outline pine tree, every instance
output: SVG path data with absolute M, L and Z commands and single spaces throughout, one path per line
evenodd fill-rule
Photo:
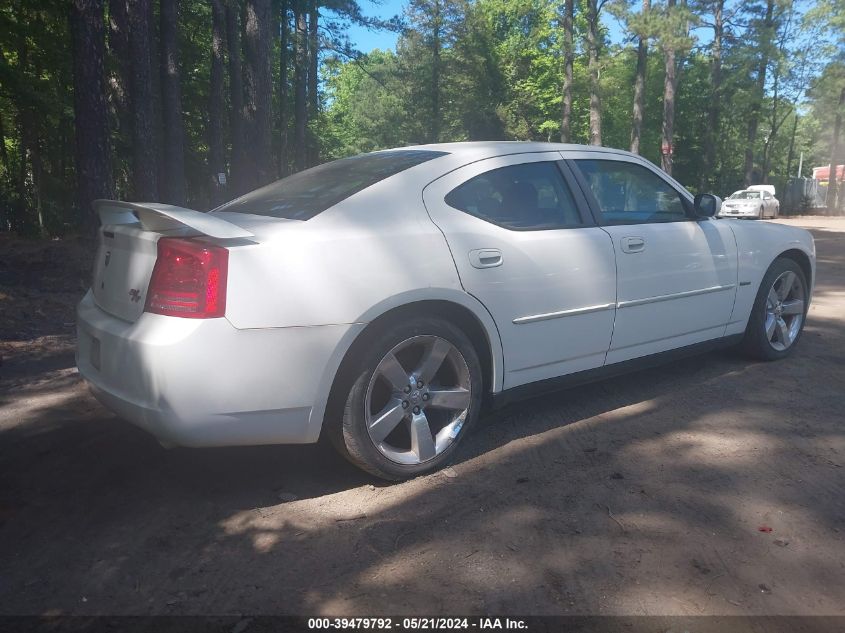
M 105 92 L 105 28 L 103 0 L 73 0 L 70 9 L 70 26 L 73 50 L 73 75 L 76 149 L 75 162 L 77 181 L 77 197 L 84 226 L 91 230 L 97 225 L 91 205 L 92 201 L 99 198 L 110 198 L 114 197 L 110 172 L 107 110 Z

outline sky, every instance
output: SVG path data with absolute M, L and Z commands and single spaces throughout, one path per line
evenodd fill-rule
M 387 31 L 372 31 L 360 26 L 352 25 L 349 30 L 349 35 L 352 46 L 358 50 L 365 53 L 377 49 L 394 49 L 399 34 Z M 407 4 L 407 0 L 360 0 L 360 5 L 364 15 L 386 19 L 396 15 L 402 15 Z M 602 20 L 609 30 L 610 39 L 614 43 L 621 42 L 624 36 L 623 30 L 617 19 L 605 13 Z
M 352 46 L 358 50 L 365 53 L 377 49 L 395 49 L 398 34 L 390 31 L 372 31 L 360 26 L 352 25 L 348 32 Z M 361 0 L 360 4 L 363 14 L 367 16 L 376 17 L 387 19 L 395 15 L 402 15 L 408 0 L 385 0 L 375 3 L 370 0 Z

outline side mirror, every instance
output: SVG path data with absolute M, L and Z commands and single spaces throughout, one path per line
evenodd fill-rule
M 694 199 L 694 210 L 695 216 L 699 218 L 714 217 L 719 211 L 721 207 L 722 201 L 718 196 L 711 194 L 705 193 L 696 195 Z

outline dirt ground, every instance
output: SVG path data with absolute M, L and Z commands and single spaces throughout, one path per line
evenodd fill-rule
M 716 353 L 522 403 L 487 416 L 463 445 L 451 470 L 389 486 L 356 471 L 322 445 L 165 451 L 154 439 L 103 409 L 83 387 L 73 364 L 72 308 L 87 280 L 88 246 L 66 241 L 39 246 L 0 239 L 0 599 L 0 614 L 590 614 L 845 614 L 845 219 L 805 218 L 785 221 L 813 228 L 818 250 L 818 280 L 805 334 L 792 359 L 766 365 Z

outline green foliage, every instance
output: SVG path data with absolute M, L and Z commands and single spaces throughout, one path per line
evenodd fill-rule
M 323 78 L 330 105 L 323 113 L 316 128 L 321 141 L 321 151 L 324 156 L 340 157 L 407 144 L 411 139 L 414 130 L 405 110 L 408 100 L 407 89 L 399 79 L 397 55 L 391 51 L 384 52 L 376 50 L 353 61 L 344 63 L 335 58 L 327 60 L 323 68 Z
M 563 74 L 561 0 L 410 0 L 404 19 L 383 21 L 364 17 L 355 1 L 320 2 L 320 113 L 308 123 L 322 161 L 377 149 L 424 142 L 497 139 L 554 141 L 559 137 Z M 775 0 L 771 26 L 764 24 L 765 0 L 730 0 L 725 3 L 726 31 L 722 52 L 721 118 L 716 137 L 717 160 L 711 172 L 704 174 L 703 147 L 713 89 L 711 84 L 713 1 L 653 2 L 647 12 L 638 1 L 610 0 L 603 6 L 627 29 L 625 41 L 611 44 L 606 29 L 601 30 L 600 65 L 603 140 L 608 147 L 629 148 L 637 37 L 649 39 L 641 151 L 646 158 L 659 164 L 665 46 L 678 50 L 674 176 L 689 188 L 704 183 L 717 193 L 727 194 L 742 185 L 749 116 L 757 103 L 761 122 L 753 147 L 756 173 L 761 173 L 766 155 L 770 180 L 780 187 L 788 172 L 796 173 L 799 153 L 805 153 L 805 170 L 829 162 L 838 99 L 845 82 L 845 10 L 840 0 Z M 79 215 L 75 202 L 73 90 L 87 87 L 73 86 L 67 8 L 65 0 L 9 0 L 0 6 L 0 226 L 28 233 L 61 233 L 76 226 Z M 203 209 L 209 203 L 210 183 L 207 164 L 211 11 L 208 1 L 181 0 L 179 20 L 182 94 L 189 205 Z M 585 52 L 586 0 L 575 1 L 572 134 L 575 142 L 587 142 L 589 129 L 589 85 Z M 110 91 L 111 161 L 118 195 L 128 196 L 131 179 L 131 135 Z M 397 51 L 354 52 L 345 31 L 351 22 L 401 30 Z M 279 41 L 273 38 L 273 149 L 281 165 L 291 165 L 292 156 L 281 156 L 280 108 L 287 107 L 289 130 L 293 130 L 293 85 L 283 105 L 279 95 Z M 768 58 L 763 95 L 756 88 L 762 58 Z M 117 72 L 119 60 L 109 53 L 105 71 L 110 78 Z M 288 79 L 293 82 L 295 58 L 288 54 Z M 233 140 L 226 124 L 226 143 Z M 281 3 L 274 2 L 275 21 Z

